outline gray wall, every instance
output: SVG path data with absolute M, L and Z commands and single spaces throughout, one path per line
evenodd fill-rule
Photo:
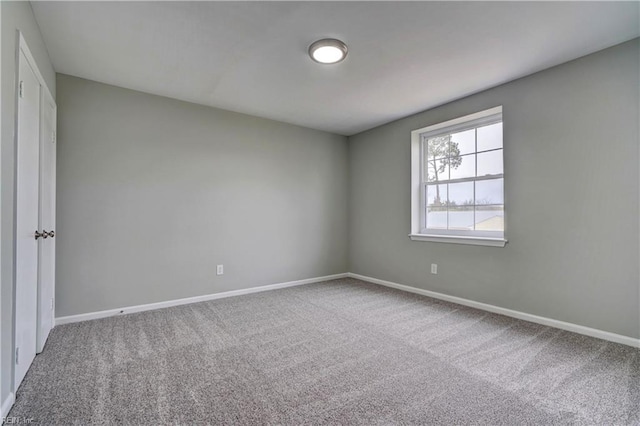
M 58 74 L 58 151 L 56 315 L 57 317 L 347 272 L 347 235 L 348 149 L 345 137 L 133 91 Z M 216 264 L 224 264 L 226 274 L 216 277 Z
M 638 39 L 498 87 L 392 123 L 349 138 L 350 170 L 350 271 L 356 273 L 634 337 L 640 337 L 639 222 L 639 44 Z M 505 187 L 508 243 L 505 248 L 482 247 L 412 241 L 407 236 L 410 230 L 410 131 L 419 128 L 489 108 L 498 105 L 504 106 Z M 438 263 L 438 275 L 430 275 L 430 263 Z
M 15 146 L 13 137 L 14 129 L 16 92 L 16 62 L 17 30 L 21 31 L 53 96 L 55 97 L 55 73 L 50 62 L 46 48 L 31 9 L 30 3 L 22 2 L 0 1 L 1 15 L 0 78 L 1 89 L 0 144 L 0 215 L 1 221 L 0 270 L 1 316 L 0 339 L 1 378 L 0 389 L 0 404 L 4 401 L 12 390 L 12 370 L 13 312 L 14 246 L 13 237 L 14 213 L 13 205 L 14 201 Z

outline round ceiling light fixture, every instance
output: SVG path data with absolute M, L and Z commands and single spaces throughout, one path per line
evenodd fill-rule
M 346 44 L 340 40 L 334 39 L 322 39 L 311 44 L 309 48 L 309 56 L 316 62 L 323 64 L 332 64 L 340 62 L 346 58 L 348 51 Z

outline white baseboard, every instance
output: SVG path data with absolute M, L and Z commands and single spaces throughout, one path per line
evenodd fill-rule
M 426 296 L 462 305 L 527 321 L 602 339 L 638 348 L 640 348 L 640 339 L 629 337 L 588 327 L 544 317 L 513 310 L 458 297 L 413 287 L 379 279 L 348 272 L 348 276 L 354 278 L 376 284 Z
M 13 405 L 15 401 L 15 395 L 12 391 L 2 403 L 0 407 L 0 422 L 7 416 Z
M 267 291 L 308 284 L 348 277 L 348 273 L 338 274 L 281 283 L 230 291 L 172 300 L 141 305 L 131 306 L 75 315 L 59 317 L 55 319 L 55 326 L 59 325 L 102 318 L 145 311 L 160 309 L 175 306 L 206 301 Z
M 175 306 L 255 293 L 343 278 L 350 277 L 373 283 L 454 303 L 531 322 L 581 334 L 634 347 L 640 348 L 640 339 L 634 338 L 613 333 L 575 324 L 513 310 L 458 297 L 396 283 L 353 273 L 338 274 L 243 289 L 192 297 L 147 304 L 113 309 L 76 315 L 55 318 L 55 324 L 59 325 L 126 314 L 165 308 Z M 6 413 L 3 407 L 10 401 L 8 397 L 2 405 L 2 413 Z M 13 393 L 9 396 L 13 399 Z M 13 400 L 9 403 L 13 405 Z

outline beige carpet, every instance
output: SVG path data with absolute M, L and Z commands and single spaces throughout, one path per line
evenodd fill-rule
M 457 424 L 513 425 L 518 424 L 640 424 L 640 350 L 354 280 L 346 279 L 56 327 L 43 353 L 38 355 L 19 391 L 10 416 L 32 418 L 32 424 L 345 424 Z

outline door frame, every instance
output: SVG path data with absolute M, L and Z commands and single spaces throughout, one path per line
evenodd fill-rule
M 14 156 L 13 191 L 14 195 L 13 200 L 13 220 L 12 245 L 13 255 L 12 264 L 14 273 L 12 279 L 12 331 L 11 346 L 12 350 L 11 355 L 11 380 L 12 392 L 14 397 L 17 390 L 16 383 L 15 365 L 16 361 L 16 329 L 17 323 L 16 300 L 17 278 L 16 280 L 17 257 L 16 247 L 17 239 L 17 170 L 18 136 L 19 100 L 19 72 L 20 52 L 22 51 L 25 57 L 41 86 L 40 103 L 47 96 L 55 101 L 47 84 L 27 43 L 25 38 L 20 30 L 16 30 L 17 35 L 16 41 L 14 79 L 14 130 L 13 140 L 14 146 Z M 55 291 L 55 281 L 54 283 L 54 293 Z M 37 311 L 35 315 L 40 315 Z

